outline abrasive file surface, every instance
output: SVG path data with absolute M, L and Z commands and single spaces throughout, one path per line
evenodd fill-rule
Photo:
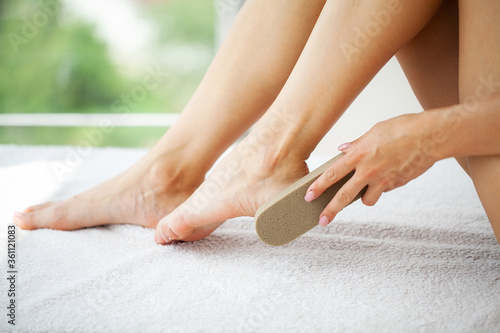
M 321 195 L 311 202 L 305 202 L 304 197 L 309 186 L 333 163 L 344 155 L 340 154 L 335 157 L 274 196 L 258 209 L 255 216 L 256 222 L 256 230 L 259 237 L 263 242 L 275 246 L 285 245 L 318 225 L 320 214 L 337 192 L 353 175 L 354 170 L 329 188 Z M 351 202 L 351 203 L 358 199 L 364 194 L 366 187 Z

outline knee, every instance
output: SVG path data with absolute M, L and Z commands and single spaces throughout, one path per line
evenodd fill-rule
M 469 176 L 473 177 L 473 171 L 478 168 L 476 167 L 481 164 L 482 156 L 466 156 L 465 159 L 466 165 L 468 172 Z
M 480 165 L 486 163 L 487 163 L 490 161 L 498 160 L 500 157 L 500 156 L 496 155 L 493 155 L 489 156 L 468 156 L 466 157 L 466 161 L 469 167 L 476 165 Z
M 485 156 L 466 156 L 466 165 L 468 169 L 469 175 L 473 178 L 483 174 L 485 175 L 487 174 L 491 175 L 493 174 L 497 174 L 500 166 L 500 155 L 489 155 Z

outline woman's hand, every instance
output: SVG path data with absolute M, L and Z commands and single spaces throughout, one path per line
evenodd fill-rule
M 404 185 L 430 168 L 438 159 L 433 156 L 437 142 L 431 138 L 432 124 L 425 123 L 426 119 L 423 114 L 409 114 L 390 119 L 377 124 L 365 134 L 354 142 L 341 145 L 338 149 L 346 154 L 330 166 L 308 189 L 305 200 L 309 202 L 321 195 L 325 190 L 352 171 L 356 171 L 351 178 L 338 192 L 321 214 L 319 224 L 325 226 L 346 206 L 350 203 L 363 188 L 368 185 L 367 191 L 362 197 L 362 202 L 366 205 L 371 206 L 375 204 L 383 193 Z

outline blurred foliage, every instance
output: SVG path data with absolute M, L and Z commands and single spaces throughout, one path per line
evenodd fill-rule
M 169 42 L 176 41 L 184 43 L 207 43 L 207 40 L 211 45 L 214 38 L 215 10 L 213 1 L 207 0 L 169 0 L 165 1 L 159 1 L 146 8 L 147 13 L 160 24 L 162 32 L 160 42 Z
M 55 11 L 43 26 L 41 18 L 49 16 L 42 8 L 39 1 L 2 1 L 4 8 L 0 33 L 3 46 L 0 50 L 0 112 L 17 113 L 73 112 L 92 107 L 105 106 L 113 101 L 128 83 L 119 73 L 108 58 L 106 45 L 94 37 L 92 27 L 81 22 L 77 22 L 63 26 L 58 24 L 60 12 Z M 40 21 L 35 21 L 33 16 L 44 12 L 46 16 L 40 16 Z M 39 27 L 35 23 L 40 22 Z
M 95 33 L 95 27 L 81 20 L 63 18 L 61 12 L 55 11 L 46 22 L 40 15 L 37 27 L 34 21 L 37 13 L 47 12 L 46 4 L 65 3 L 59 0 L 34 1 L 30 0 L 0 0 L 0 113 L 25 113 L 82 112 L 105 113 L 111 112 L 113 104 L 142 81 L 143 75 L 128 75 L 110 58 L 108 47 Z M 199 47 L 213 51 L 213 42 L 215 18 L 213 1 L 185 0 L 169 0 L 171 1 L 138 2 L 142 16 L 154 24 L 158 31 L 158 45 L 152 45 L 152 49 L 158 48 L 158 59 L 162 59 L 162 53 L 171 51 L 163 45 L 174 45 L 177 53 Z M 134 108 L 133 112 L 180 112 L 200 81 L 210 61 L 202 61 L 202 65 L 183 71 L 169 71 L 168 81 Z M 0 128 L 0 143 L 41 144 L 78 144 L 81 128 L 28 127 L 24 128 Z M 157 139 L 164 130 L 157 128 L 153 129 L 121 128 L 104 140 L 101 145 L 130 146 L 145 146 Z M 170 63 L 166 69 L 180 67 L 175 63 Z M 167 57 L 174 62 L 177 58 Z
M 2 139 L 2 143 L 32 144 L 43 145 L 59 145 L 63 144 L 82 145 L 89 145 L 89 139 L 88 141 L 84 133 L 90 131 L 97 129 L 90 127 L 0 127 L 0 136 Z M 101 141 L 98 146 L 133 147 L 151 147 L 159 140 L 166 130 L 159 127 L 115 127 L 111 133 L 104 134 Z M 21 143 L 19 138 L 23 138 Z

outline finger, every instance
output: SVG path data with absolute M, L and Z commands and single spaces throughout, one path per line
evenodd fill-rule
M 355 174 L 349 181 L 344 184 L 325 208 L 321 214 L 319 223 L 321 226 L 325 226 L 331 222 L 340 211 L 353 201 L 356 196 L 362 191 L 365 185 L 357 178 Z
M 361 199 L 364 205 L 368 206 L 372 206 L 376 204 L 384 191 L 384 187 L 383 189 L 382 186 L 368 186 L 368 187 L 365 193 L 362 197 Z
M 344 156 L 330 166 L 322 173 L 318 179 L 311 184 L 307 191 L 304 199 L 308 202 L 310 202 L 321 195 L 324 191 L 348 174 L 354 169 L 354 165 L 349 165 L 345 163 L 345 156 Z
M 347 142 L 342 144 L 337 148 L 339 151 L 346 152 L 348 150 L 351 144 L 351 142 Z

